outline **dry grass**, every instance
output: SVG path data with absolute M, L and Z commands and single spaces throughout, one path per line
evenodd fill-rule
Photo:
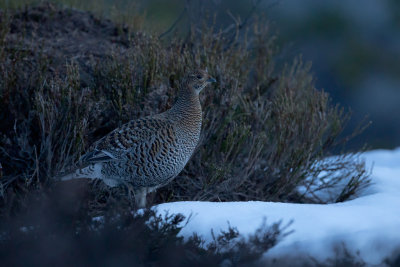
M 368 174 L 357 154 L 345 153 L 330 165 L 315 164 L 347 141 L 341 135 L 349 116 L 343 109 L 332 104 L 327 93 L 315 89 L 309 65 L 296 58 L 282 69 L 276 67 L 276 57 L 280 54 L 274 44 L 275 36 L 269 32 L 268 23 L 256 18 L 246 24 L 238 24 L 226 29 L 214 28 L 210 18 L 194 25 L 186 38 L 172 35 L 162 39 L 144 32 L 133 32 L 127 28 L 97 18 L 88 13 L 43 5 L 38 7 L 1 15 L 0 44 L 0 133 L 0 158 L 4 174 L 1 194 L 8 211 L 19 202 L 11 197 L 22 198 L 25 192 L 46 187 L 54 183 L 53 176 L 75 162 L 91 143 L 114 128 L 131 119 L 164 111 L 173 105 L 181 79 L 187 71 L 200 67 L 205 68 L 218 79 L 218 84 L 204 91 L 201 97 L 204 113 L 201 141 L 195 153 L 183 172 L 170 184 L 153 196 L 155 202 L 186 200 L 226 201 L 245 200 L 321 202 L 317 197 L 310 197 L 318 190 L 344 182 L 348 178 L 347 185 L 331 201 L 345 201 L 368 183 Z M 300 194 L 297 189 L 299 185 L 308 188 L 307 194 Z

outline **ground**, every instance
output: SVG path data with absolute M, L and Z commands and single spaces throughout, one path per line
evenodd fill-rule
M 32 60 L 36 54 L 43 54 L 48 57 L 51 64 L 49 72 L 61 72 L 65 71 L 65 63 L 73 60 L 79 64 L 82 86 L 86 86 L 90 81 L 92 69 L 90 62 L 100 60 L 110 56 L 114 53 L 123 53 L 129 44 L 128 38 L 127 29 L 122 26 L 118 26 L 107 19 L 99 19 L 95 17 L 91 13 L 77 10 L 63 9 L 56 8 L 51 4 L 44 4 L 39 6 L 26 9 L 20 12 L 12 19 L 10 27 L 10 34 L 6 37 L 10 48 L 16 46 L 29 51 L 26 62 L 36 67 Z

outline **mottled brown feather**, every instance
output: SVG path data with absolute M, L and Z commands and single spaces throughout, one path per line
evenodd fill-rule
M 88 153 L 82 156 L 79 169 L 61 178 L 65 180 L 77 178 L 99 178 L 112 187 L 119 184 L 130 184 L 136 190 L 146 189 L 142 192 L 147 192 L 152 189 L 164 185 L 179 174 L 195 150 L 200 137 L 202 113 L 199 97 L 199 93 L 206 85 L 215 80 L 205 71 L 200 70 L 188 75 L 182 83 L 177 101 L 171 109 L 163 113 L 133 120 L 114 130 L 93 144 Z

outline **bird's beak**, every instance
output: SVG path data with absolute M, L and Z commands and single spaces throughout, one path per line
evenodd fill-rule
M 217 82 L 215 81 L 217 80 L 212 77 L 209 77 L 207 81 L 209 83 Z

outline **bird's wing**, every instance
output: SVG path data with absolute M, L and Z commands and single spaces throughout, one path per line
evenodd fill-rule
M 164 146 L 175 143 L 175 138 L 176 132 L 173 123 L 164 117 L 160 116 L 156 117 L 146 117 L 136 120 L 131 121 L 121 127 L 114 130 L 92 145 L 92 147 L 90 151 L 81 157 L 81 163 L 83 165 L 116 160 L 120 160 L 125 158 L 126 154 L 144 147 L 151 153 L 156 153 L 159 148 L 160 138 L 166 142 L 161 142 L 163 147 Z

